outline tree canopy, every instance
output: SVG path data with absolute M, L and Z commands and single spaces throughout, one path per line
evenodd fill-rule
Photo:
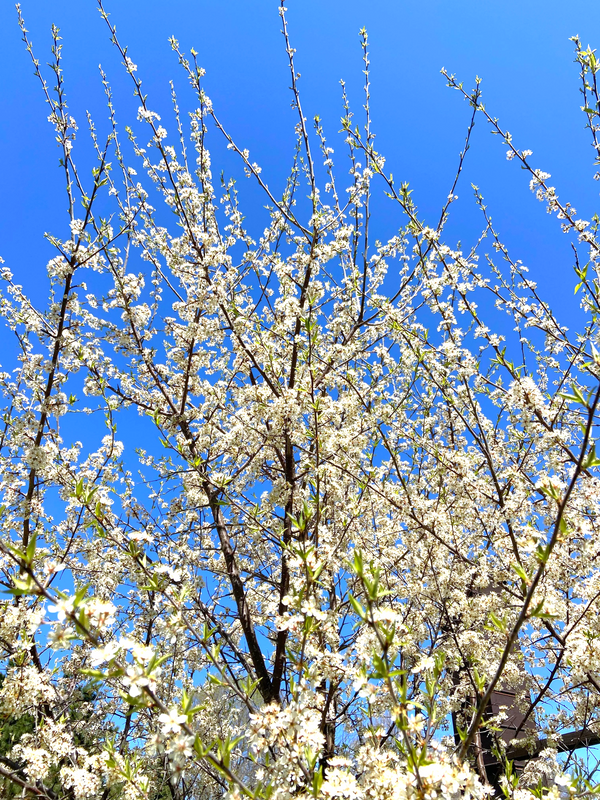
M 0 373 L 4 419 L 0 443 L 1 583 L 10 596 L 0 604 L 0 777 L 5 795 L 65 800 L 207 800 L 218 797 L 412 799 L 585 796 L 596 791 L 594 746 L 600 739 L 600 498 L 598 436 L 600 392 L 600 217 L 583 220 L 483 103 L 479 79 L 469 91 L 450 73 L 446 82 L 470 106 L 470 121 L 448 197 L 435 219 L 423 219 L 407 184 L 395 182 L 376 146 L 370 111 L 369 46 L 363 31 L 364 107 L 354 116 L 345 95 L 341 137 L 347 163 L 336 168 L 321 121 L 304 115 L 284 4 L 280 14 L 296 122 L 297 147 L 284 192 L 277 194 L 241 142 L 234 141 L 206 93 L 198 57 L 170 39 L 197 106 L 184 120 L 174 90 L 172 119 L 162 119 L 142 90 L 137 68 L 100 1 L 100 9 L 139 104 L 136 127 L 119 128 L 109 78 L 103 75 L 110 122 L 107 134 L 88 119 L 97 164 L 91 172 L 78 166 L 78 125 L 66 106 L 59 31 L 54 27 L 50 85 L 19 19 L 60 149 L 68 209 L 64 237 L 48 236 L 56 254 L 47 264 L 50 298 L 41 308 L 24 294 L 18 264 L 3 266 L 0 310 L 12 337 L 18 369 Z M 574 275 L 563 281 L 580 299 L 584 325 L 569 331 L 494 226 L 481 190 L 472 188 L 481 221 L 479 238 L 457 245 L 445 233 L 476 120 L 487 124 L 572 244 Z M 249 229 L 234 180 L 211 163 L 209 138 L 222 137 L 263 194 L 269 222 L 257 232 Z M 600 62 L 574 38 L 585 117 L 600 170 Z M 374 197 L 383 193 L 397 217 L 396 233 L 382 242 L 373 238 Z M 123 429 L 134 429 L 137 447 L 128 449 L 119 438 Z

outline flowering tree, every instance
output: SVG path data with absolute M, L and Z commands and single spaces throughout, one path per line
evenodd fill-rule
M 515 798 L 594 792 L 594 757 L 569 756 L 568 775 L 556 753 L 597 740 L 600 706 L 599 458 L 594 444 L 600 399 L 598 218 L 583 222 L 481 103 L 479 83 L 470 94 L 449 74 L 447 82 L 469 101 L 473 113 L 453 186 L 437 221 L 423 222 L 406 185 L 396 186 L 374 144 L 369 111 L 369 62 L 366 32 L 361 32 L 366 75 L 364 128 L 354 127 L 347 101 L 342 125 L 351 166 L 349 187 L 340 188 L 319 118 L 311 129 L 303 114 L 284 7 L 280 11 L 298 123 L 295 162 L 282 196 L 273 193 L 246 151 L 227 134 L 202 86 L 202 69 L 171 40 L 198 104 L 185 125 L 174 97 L 174 141 L 143 94 L 136 70 L 100 2 L 99 7 L 139 100 L 140 133 L 118 134 L 109 81 L 103 76 L 112 126 L 104 141 L 89 120 L 98 163 L 90 177 L 77 168 L 74 144 L 77 127 L 65 104 L 58 29 L 53 29 L 54 94 L 47 86 L 19 16 L 61 150 L 69 213 L 67 235 L 49 239 L 57 252 L 48 265 L 51 297 L 45 310 L 36 307 L 5 268 L 1 311 L 19 352 L 20 368 L 0 375 L 4 404 L 1 446 L 1 582 L 11 596 L 1 607 L 0 774 L 5 797 L 149 800 L 207 798 L 479 798 L 498 791 Z M 570 336 L 496 232 L 477 188 L 483 233 L 468 251 L 444 243 L 444 231 L 476 117 L 485 118 L 529 176 L 531 188 L 571 238 L 585 327 Z M 245 227 L 233 179 L 214 187 L 207 137 L 215 127 L 268 198 L 270 222 L 256 239 Z M 598 61 L 575 40 L 587 120 L 600 163 Z M 398 233 L 383 243 L 369 237 L 370 194 L 383 188 L 398 213 Z M 139 414 L 144 446 L 128 453 L 118 435 Z M 130 147 L 148 180 L 144 185 L 126 158 Z M 155 197 L 172 213 L 166 225 Z

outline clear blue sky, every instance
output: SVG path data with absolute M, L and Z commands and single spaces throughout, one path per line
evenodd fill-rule
M 385 153 L 396 180 L 409 180 L 423 215 L 433 220 L 449 188 L 469 118 L 469 106 L 447 87 L 439 72 L 443 65 L 471 87 L 476 74 L 482 77 L 486 106 L 512 132 L 517 146 L 534 150 L 534 165 L 549 172 L 562 200 L 570 200 L 586 220 L 598 209 L 599 184 L 593 181 L 593 155 L 578 92 L 578 74 L 569 37 L 577 32 L 585 43 L 600 44 L 600 4 L 586 0 L 454 0 L 288 0 L 289 18 L 307 117 L 320 113 L 344 172 L 342 140 L 334 141 L 341 112 L 339 79 L 346 78 L 358 117 L 362 76 L 358 30 L 366 24 L 371 42 L 373 117 L 379 151 Z M 166 39 L 175 34 L 184 49 L 195 47 L 207 71 L 206 88 L 227 128 L 261 165 L 272 187 L 281 186 L 292 153 L 294 115 L 290 108 L 289 81 L 276 0 L 107 0 L 107 8 L 142 77 L 151 107 L 168 115 L 168 79 L 174 77 L 185 109 L 194 103 Z M 67 236 L 58 154 L 42 97 L 20 38 L 13 4 L 4 1 L 0 8 L 2 94 L 5 113 L 0 129 L 2 160 L 2 212 L 0 216 L 0 254 L 19 279 L 37 294 L 44 287 L 45 263 L 52 254 L 42 235 L 44 231 Z M 552 304 L 564 303 L 566 315 L 576 307 L 569 249 L 556 224 L 529 192 L 525 173 L 505 159 L 505 147 L 478 121 L 450 235 L 469 243 L 478 225 L 472 210 L 470 182 L 480 185 L 499 229 L 543 286 L 547 285 Z M 97 72 L 100 61 L 114 84 L 121 127 L 134 120 L 136 106 L 131 97 L 130 86 L 93 0 L 23 0 L 22 8 L 39 60 L 49 59 L 50 23 L 56 22 L 63 34 L 65 75 L 71 110 L 80 124 L 80 140 L 86 138 L 84 110 L 90 108 L 101 131 L 106 129 L 102 89 Z M 242 200 L 251 205 L 263 202 L 250 186 L 242 185 Z M 398 223 L 391 208 L 381 225 L 392 228 Z

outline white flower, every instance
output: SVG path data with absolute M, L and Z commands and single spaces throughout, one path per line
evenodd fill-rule
M 86 612 L 92 623 L 95 627 L 102 629 L 106 628 L 114 622 L 116 607 L 111 601 L 105 601 L 92 597 L 86 605 Z
M 63 767 L 60 772 L 61 778 L 65 788 L 72 788 L 75 796 L 76 800 L 84 800 L 96 796 L 101 784 L 99 775 L 84 768 Z
M 146 663 L 150 661 L 154 654 L 154 648 L 148 645 L 145 645 L 133 639 L 126 637 L 122 637 L 119 641 L 119 645 L 121 649 L 130 651 L 137 662 Z
M 435 665 L 435 659 L 430 656 L 422 657 L 415 666 L 411 669 L 411 673 L 415 674 L 421 672 L 426 671 L 432 669 Z
M 184 733 L 180 733 L 173 737 L 169 741 L 166 750 L 172 762 L 179 764 L 185 763 L 185 761 L 193 755 L 194 737 Z
M 58 620 L 60 622 L 64 622 L 68 615 L 73 614 L 74 608 L 74 602 L 73 598 L 67 597 L 57 599 L 56 603 L 49 606 L 49 611 L 57 614 Z
M 152 122 L 153 120 L 160 121 L 160 116 L 155 112 L 145 109 L 141 106 L 138 110 L 138 115 L 137 113 L 138 120 L 143 121 Z
M 151 680 L 146 674 L 143 668 L 136 664 L 131 664 L 127 666 L 125 674 L 123 677 L 123 682 L 129 693 L 133 698 L 141 695 L 143 688 L 151 684 Z
M 60 624 L 56 624 L 53 628 L 48 637 L 49 644 L 54 649 L 61 649 L 68 646 L 69 642 L 75 637 L 75 632 L 73 628 L 64 626 Z
M 119 652 L 120 646 L 115 640 L 112 640 L 103 647 L 93 649 L 90 655 L 90 663 L 94 667 L 106 662 L 111 662 Z
M 178 708 L 176 706 L 172 706 L 167 713 L 163 713 L 159 715 L 158 719 L 162 726 L 161 730 L 164 736 L 172 732 L 178 734 L 181 730 L 182 724 L 187 721 L 187 716 L 180 713 Z

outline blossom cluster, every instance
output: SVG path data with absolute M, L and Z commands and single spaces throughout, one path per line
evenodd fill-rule
M 106 149 L 90 124 L 98 161 L 89 180 L 76 166 L 75 126 L 64 101 L 58 32 L 53 30 L 56 96 L 47 89 L 38 61 L 32 62 L 47 95 L 69 193 L 84 205 L 83 215 L 71 210 L 62 237 L 48 235 L 48 304 L 40 309 L 5 268 L 0 312 L 15 342 L 15 359 L 0 374 L 4 410 L 0 449 L 0 567 L 8 598 L 0 606 L 0 780 L 29 796 L 73 800 L 210 800 L 249 797 L 259 800 L 480 800 L 501 792 L 516 800 L 588 792 L 592 768 L 581 758 L 573 775 L 563 775 L 557 752 L 580 731 L 583 745 L 600 735 L 600 462 L 596 442 L 600 400 L 600 262 L 599 223 L 580 220 L 507 133 L 487 116 L 571 240 L 584 324 L 574 335 L 552 311 L 524 264 L 512 257 L 475 189 L 485 233 L 470 244 L 452 242 L 446 224 L 458 200 L 453 188 L 438 218 L 424 222 L 407 185 L 397 186 L 374 145 L 369 109 L 368 38 L 361 32 L 366 78 L 365 133 L 353 125 L 345 93 L 344 142 L 350 153 L 348 186 L 339 185 L 332 152 L 318 118 L 313 139 L 303 112 L 284 6 L 281 15 L 297 120 L 297 156 L 282 195 L 274 194 L 248 151 L 233 140 L 207 96 L 196 55 L 170 40 L 197 103 L 186 122 L 173 90 L 173 137 L 168 113 L 153 110 L 132 62 L 101 2 L 100 9 L 136 97 L 136 124 L 122 141 L 108 79 L 103 73 L 110 123 Z M 215 182 L 209 144 L 216 133 L 267 198 L 259 230 L 250 233 L 234 177 Z M 390 239 L 374 242 L 369 223 L 375 186 L 383 186 L 399 219 Z M 597 61 L 578 47 L 586 97 L 593 102 Z M 511 751 L 527 743 L 527 766 L 511 767 Z M 487 115 L 477 88 L 469 97 L 473 114 Z

